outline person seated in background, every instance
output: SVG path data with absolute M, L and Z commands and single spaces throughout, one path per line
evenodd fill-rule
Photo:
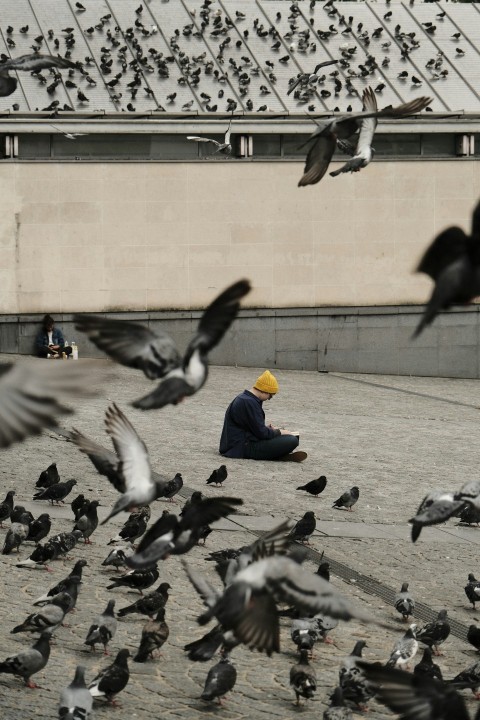
M 220 442 L 219 453 L 226 457 L 260 460 L 283 460 L 301 462 L 306 459 L 307 453 L 301 451 L 293 452 L 298 445 L 299 439 L 298 435 L 287 430 L 265 425 L 265 414 L 263 410 L 263 402 L 271 399 L 279 390 L 278 382 L 272 373 L 267 370 L 258 377 L 251 390 L 245 390 L 232 401 L 226 411 Z
M 72 352 L 72 348 L 66 345 L 62 332 L 58 327 L 55 327 L 54 320 L 48 313 L 43 319 L 42 328 L 37 335 L 36 342 L 36 348 L 38 357 L 45 358 L 49 357 L 56 358 L 61 358 L 63 352 L 68 357 Z

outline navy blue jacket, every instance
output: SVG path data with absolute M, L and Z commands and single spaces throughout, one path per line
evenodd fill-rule
M 36 340 L 36 345 L 37 351 L 44 347 L 48 347 L 49 343 L 47 330 L 41 329 L 37 335 Z M 52 333 L 52 345 L 59 345 L 60 349 L 64 347 L 65 343 L 64 338 L 62 332 L 58 327 L 54 327 Z
M 271 439 L 280 434 L 280 430 L 268 428 L 265 424 L 265 414 L 262 407 L 262 401 L 249 390 L 245 390 L 234 399 L 227 409 L 220 441 L 219 453 L 227 457 L 236 458 L 245 458 L 245 448 L 248 443 Z

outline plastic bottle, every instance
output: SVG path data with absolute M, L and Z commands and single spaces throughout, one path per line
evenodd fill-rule
M 74 360 L 78 360 L 78 347 L 75 342 L 76 341 L 72 341 L 71 348 L 72 346 L 72 357 Z

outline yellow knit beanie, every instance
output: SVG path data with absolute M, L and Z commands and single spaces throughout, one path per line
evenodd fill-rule
M 271 394 L 275 394 L 279 391 L 279 386 L 277 381 L 273 374 L 268 370 L 266 370 L 258 377 L 254 385 L 254 388 L 262 392 Z

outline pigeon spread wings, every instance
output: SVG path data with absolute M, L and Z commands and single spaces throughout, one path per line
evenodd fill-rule
M 154 484 L 147 448 L 127 418 L 116 405 L 112 404 L 107 410 L 105 420 L 108 434 L 110 435 L 121 464 L 119 469 L 124 479 L 126 491 L 133 490 L 146 496 L 153 494 Z

